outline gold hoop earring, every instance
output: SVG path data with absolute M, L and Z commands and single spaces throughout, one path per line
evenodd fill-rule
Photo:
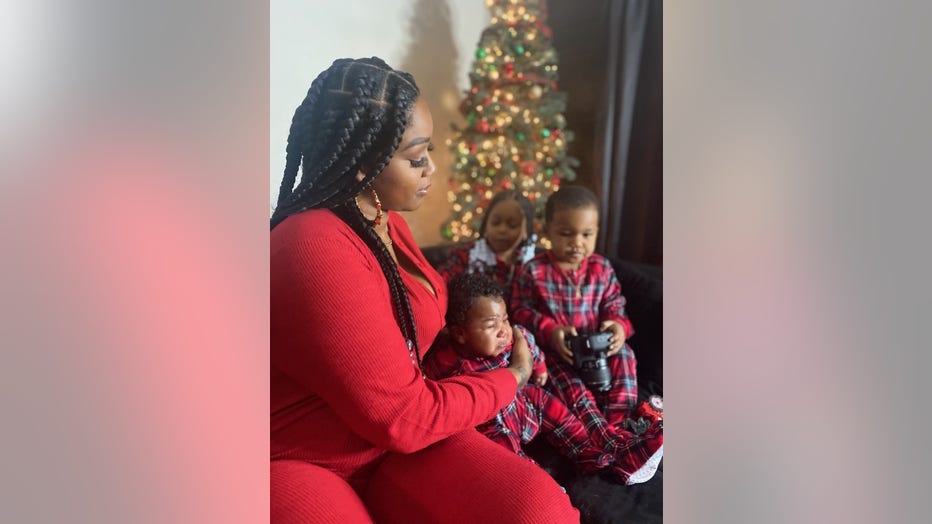
M 374 221 L 375 225 L 380 225 L 383 215 L 381 203 L 377 194 L 373 188 L 372 190 L 372 194 L 374 198 L 376 210 L 376 215 Z

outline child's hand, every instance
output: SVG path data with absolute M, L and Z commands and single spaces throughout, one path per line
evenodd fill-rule
M 577 332 L 574 326 L 559 326 L 553 332 L 551 342 L 559 357 L 571 365 L 573 364 L 572 353 L 567 346 L 564 338 L 566 333 L 577 337 Z
M 626 337 L 623 325 L 613 320 L 605 320 L 600 325 L 600 331 L 609 331 L 613 333 L 608 351 L 605 356 L 612 356 L 618 353 L 625 343 Z
M 533 383 L 539 386 L 544 386 L 548 379 L 548 373 L 545 371 L 541 373 L 536 375 L 532 379 Z

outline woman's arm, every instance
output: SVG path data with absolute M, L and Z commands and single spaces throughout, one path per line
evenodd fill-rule
M 411 452 L 487 420 L 508 403 L 516 393 L 516 378 L 510 370 L 498 370 L 478 376 L 457 377 L 438 382 L 423 379 L 412 360 L 393 313 L 387 283 L 377 262 L 362 242 L 347 227 L 345 232 L 295 240 L 273 254 L 271 270 L 272 298 L 272 364 L 325 400 L 354 431 L 377 446 L 400 452 Z
M 511 353 L 510 363 L 507 369 L 514 375 L 518 388 L 523 387 L 528 381 L 531 375 L 534 365 L 534 358 L 531 352 L 528 341 L 525 339 L 523 331 L 517 327 L 513 327 L 513 345 Z

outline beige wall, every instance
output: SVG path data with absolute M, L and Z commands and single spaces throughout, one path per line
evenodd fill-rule
M 453 159 L 444 144 L 452 135 L 450 123 L 464 123 L 457 109 L 463 91 L 470 86 L 467 73 L 481 32 L 488 23 L 490 15 L 481 0 L 386 0 L 342 1 L 272 0 L 270 10 L 270 209 L 277 197 L 284 164 L 284 151 L 292 115 L 316 75 L 338 57 L 379 56 L 391 65 L 414 75 L 433 113 L 436 172 L 432 189 L 421 208 L 405 215 L 419 244 L 425 246 L 442 242 L 438 227 L 451 211 L 447 196 L 448 178 Z

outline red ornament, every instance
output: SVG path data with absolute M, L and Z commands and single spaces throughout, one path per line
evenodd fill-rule
M 469 148 L 470 153 L 475 154 L 478 150 L 478 145 L 474 143 L 472 143 L 468 145 L 468 150 Z
M 514 64 L 510 62 L 504 65 L 504 69 L 506 73 L 510 73 L 514 71 Z
M 534 161 L 529 161 L 522 164 L 522 172 L 527 175 L 532 175 L 536 169 L 536 165 Z
M 486 133 L 490 130 L 490 126 L 488 122 L 484 120 L 480 120 L 477 124 L 477 130 L 481 133 Z
M 554 129 L 551 133 L 551 137 L 555 138 L 560 136 L 561 132 L 560 129 Z

